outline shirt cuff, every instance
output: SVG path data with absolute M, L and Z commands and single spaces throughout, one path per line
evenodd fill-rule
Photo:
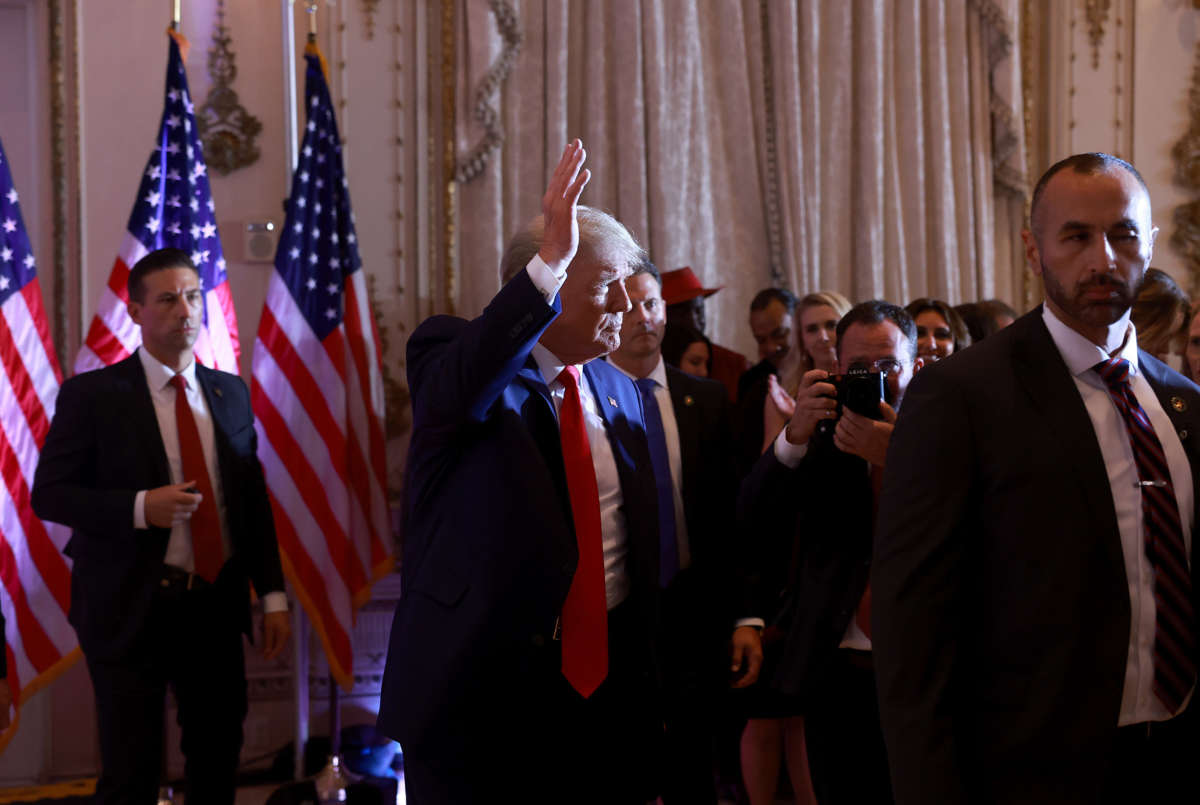
M 735 628 L 740 628 L 746 626 L 762 629 L 765 627 L 765 623 L 764 619 L 755 617 L 748 617 L 738 619 L 735 624 Z
M 793 469 L 798 466 L 807 453 L 807 443 L 799 445 L 793 444 L 786 439 L 787 428 L 785 427 L 776 438 L 774 446 L 775 456 L 785 466 Z
M 141 490 L 136 493 L 134 503 L 133 521 L 134 529 L 145 529 L 148 527 L 145 516 L 144 503 L 147 490 Z
M 263 613 L 283 612 L 287 611 L 289 607 L 285 591 L 276 591 L 262 595 Z
M 535 286 L 545 297 L 547 304 L 553 304 L 553 301 L 566 278 L 566 271 L 559 275 L 554 273 L 545 263 L 539 255 L 535 255 L 526 267 L 528 275 Z

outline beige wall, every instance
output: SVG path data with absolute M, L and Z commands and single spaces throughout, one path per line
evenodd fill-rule
M 1143 175 L 1151 190 L 1154 220 L 1160 229 L 1153 264 L 1171 274 L 1185 289 L 1196 290 L 1182 258 L 1169 244 L 1175 206 L 1192 199 L 1172 179 L 1175 167 L 1170 150 L 1188 129 L 1188 96 L 1200 27 L 1200 12 L 1187 0 L 1114 0 L 1103 26 L 1104 33 L 1096 50 L 1099 64 L 1093 67 L 1093 48 L 1083 2 L 1060 1 L 1044 5 L 1042 21 L 1049 29 L 1047 137 L 1050 152 L 1045 164 L 1032 166 L 1034 177 L 1055 160 L 1082 151 L 1103 150 L 1131 161 Z

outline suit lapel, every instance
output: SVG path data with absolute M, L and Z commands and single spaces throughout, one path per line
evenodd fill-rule
M 1052 434 L 1055 444 L 1038 445 L 1035 449 L 1054 451 L 1074 470 L 1064 475 L 1073 480 L 1082 497 L 1087 518 L 1093 525 L 1092 531 L 1100 536 L 1100 545 L 1113 563 L 1124 571 L 1124 559 L 1108 475 L 1092 422 L 1073 378 L 1043 321 L 1040 306 L 1020 320 L 1013 351 L 1015 376 L 1024 387 L 1030 403 L 1037 415 L 1045 424 L 1044 433 Z

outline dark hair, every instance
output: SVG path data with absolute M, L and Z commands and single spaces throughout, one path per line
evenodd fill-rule
M 904 309 L 914 320 L 921 314 L 932 309 L 945 320 L 951 332 L 954 342 L 954 353 L 971 345 L 971 336 L 966 325 L 956 311 L 947 303 L 938 299 L 924 297 L 913 300 Z
M 994 334 L 1001 329 L 997 321 L 999 317 L 1004 316 L 1014 319 L 1018 318 L 1018 313 L 1009 305 L 1001 300 L 995 299 L 966 303 L 957 306 L 953 309 L 961 318 L 967 328 L 973 343 L 979 342 L 986 337 Z
M 647 274 L 651 276 L 661 288 L 662 286 L 662 280 L 661 275 L 655 264 L 646 256 L 641 263 L 634 267 L 630 277 L 640 274 Z
M 788 314 L 793 314 L 798 301 L 794 294 L 784 288 L 767 288 L 758 292 L 750 303 L 750 311 L 755 312 L 764 310 L 774 301 L 781 303 Z
M 1141 287 L 1132 306 L 1131 317 L 1137 333 L 1139 346 L 1152 354 L 1160 354 L 1170 349 L 1171 343 L 1181 332 L 1186 333 L 1189 327 L 1190 299 L 1171 276 L 1156 268 L 1151 267 L 1146 270 Z M 1183 314 L 1183 323 L 1181 329 L 1173 329 L 1176 315 Z
M 150 252 L 137 261 L 130 271 L 127 281 L 127 291 L 129 299 L 142 305 L 145 300 L 144 278 L 148 275 L 158 271 L 175 268 L 186 268 L 191 270 L 199 276 L 199 272 L 187 252 L 177 248 L 167 247 Z
M 851 326 L 857 324 L 867 326 L 877 325 L 887 321 L 895 324 L 908 341 L 910 362 L 915 361 L 917 353 L 917 342 L 916 325 L 909 313 L 897 305 L 881 300 L 869 300 L 855 305 L 839 320 L 836 331 L 838 354 L 840 358 L 844 333 Z
M 1069 168 L 1078 174 L 1091 175 L 1114 171 L 1120 169 L 1126 171 L 1134 177 L 1149 198 L 1149 190 L 1142 176 L 1130 163 L 1109 154 L 1100 152 L 1089 152 L 1068 157 L 1054 164 L 1041 176 L 1033 192 L 1030 208 L 1030 230 L 1037 236 L 1038 214 L 1041 200 L 1050 179 L 1056 174 Z
M 691 344 L 702 341 L 709 349 L 708 367 L 711 371 L 712 349 L 711 342 L 701 333 L 689 325 L 667 322 L 661 346 L 662 355 L 665 362 L 678 368 L 683 355 Z

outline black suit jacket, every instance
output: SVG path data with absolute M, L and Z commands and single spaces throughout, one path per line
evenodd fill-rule
M 881 710 L 897 802 L 1096 802 L 1115 736 L 1124 681 L 1131 615 L 1124 561 L 1109 481 L 1096 436 L 1080 395 L 1037 309 L 994 336 L 921 372 L 909 387 L 890 448 L 881 499 L 872 584 L 873 633 Z M 1138 362 L 1176 429 L 1191 464 L 1193 485 L 1200 483 L 1200 389 L 1143 351 Z M 1198 589 L 1193 561 L 1193 598 Z
M 64 551 L 73 561 L 70 621 L 76 629 L 84 652 L 92 659 L 119 660 L 139 643 L 156 586 L 161 579 L 169 528 L 134 529 L 133 508 L 137 491 L 171 484 L 166 455 L 142 364 L 136 353 L 115 365 L 67 379 L 58 395 L 55 414 L 35 474 L 32 503 L 38 517 L 69 526 L 74 531 Z M 196 376 L 211 412 L 233 555 L 222 570 L 220 583 L 231 591 L 241 627 L 250 634 L 249 579 L 260 594 L 285 589 L 270 506 L 256 450 L 256 436 L 248 391 L 240 377 L 196 365 Z
M 682 675 L 706 685 L 727 679 L 727 644 L 733 616 L 731 588 L 734 579 L 730 564 L 735 542 L 735 513 L 737 486 L 728 396 L 722 383 L 693 376 L 669 365 L 666 369 L 667 386 L 679 436 L 681 477 L 680 484 L 691 564 L 677 575 L 664 601 L 664 644 L 677 647 L 674 677 Z
M 778 623 L 784 635 L 777 672 L 768 684 L 803 701 L 822 696 L 838 648 L 866 588 L 871 555 L 873 499 L 867 462 L 837 449 L 829 442 L 811 444 L 797 468 L 789 468 L 777 459 L 773 448 L 764 452 L 742 485 L 738 508 L 741 531 L 747 541 L 744 616 L 762 617 L 769 625 L 786 602 L 787 615 Z
M 382 731 L 425 757 L 462 758 L 499 749 L 518 720 L 523 727 L 542 717 L 540 709 L 559 702 L 549 694 L 561 680 L 552 633 L 575 572 L 578 556 L 555 409 L 530 350 L 561 308 L 548 304 L 524 271 L 499 291 L 480 317 L 470 321 L 443 315 L 425 320 L 408 341 L 408 374 L 413 397 L 414 427 L 408 456 L 404 516 L 403 594 L 393 623 L 378 722 Z M 629 379 L 604 361 L 592 361 L 584 366 L 609 437 L 620 480 L 628 538 L 631 603 L 641 611 L 647 644 L 653 641 L 658 567 L 658 526 L 655 480 L 649 457 L 639 392 Z

